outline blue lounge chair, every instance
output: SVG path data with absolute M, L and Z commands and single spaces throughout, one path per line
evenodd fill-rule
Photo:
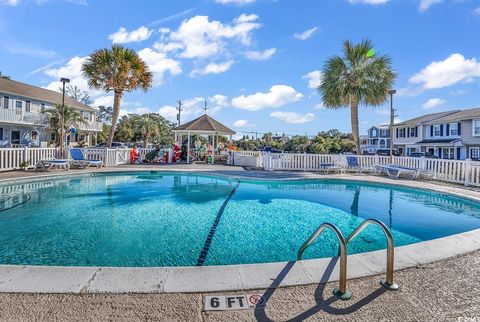
M 72 159 L 71 164 L 73 166 L 78 166 L 82 168 L 88 167 L 92 165 L 99 167 L 99 168 L 103 166 L 103 162 L 100 160 L 91 160 L 85 159 L 83 153 L 80 149 L 74 148 L 70 150 L 70 154 Z
M 355 170 L 357 174 L 362 174 L 363 172 L 367 172 L 371 174 L 375 172 L 375 170 L 371 167 L 364 167 L 359 164 L 358 159 L 356 156 L 346 156 L 347 166 L 350 170 L 351 169 Z

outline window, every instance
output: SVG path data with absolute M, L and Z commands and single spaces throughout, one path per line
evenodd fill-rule
M 32 140 L 37 140 L 38 138 L 38 133 L 37 131 L 33 131 L 32 130 L 31 135 Z
M 32 112 L 39 112 L 41 111 L 40 106 L 40 105 L 41 104 L 37 103 L 32 102 L 31 104 L 31 108 L 30 108 Z
M 410 137 L 417 137 L 417 127 L 413 127 L 411 128 L 410 129 Z
M 473 160 L 480 160 L 480 147 L 473 147 L 475 148 L 470 148 L 470 158 Z
M 6 95 L 3 99 L 4 102 L 3 107 L 6 109 L 10 108 L 9 107 L 9 97 L 6 97 Z
M 26 112 L 30 112 L 31 104 L 30 104 L 31 102 L 30 101 L 26 101 L 25 110 Z
M 21 101 L 17 101 L 19 100 L 15 101 L 15 105 L 16 109 L 21 109 L 19 110 L 23 109 L 23 102 Z
M 3 106 L 3 97 L 0 96 L 0 108 L 4 107 Z
M 433 136 L 441 136 L 441 125 L 437 124 L 438 125 L 434 125 L 433 128 Z
M 385 129 L 381 129 L 380 132 L 381 137 L 382 136 L 386 136 L 387 132 L 387 130 Z
M 480 136 L 480 119 L 475 119 L 477 120 L 473 120 L 473 135 L 476 136 Z
M 455 159 L 455 148 L 442 148 L 442 155 L 443 159 Z
M 377 135 L 377 130 L 376 129 L 372 129 L 371 133 L 372 137 L 376 137 Z
M 399 137 L 404 138 L 406 137 L 406 130 L 405 128 L 401 128 L 400 130 L 399 128 Z
M 452 136 L 457 136 L 458 134 L 458 123 L 452 123 L 450 124 L 449 125 L 449 131 L 450 131 L 449 135 Z
M 91 119 L 90 118 L 90 112 L 85 112 L 84 110 L 83 114 L 83 118 L 87 120 Z
M 20 143 L 20 131 L 11 131 L 11 139 L 10 141 L 11 145 L 19 145 Z
M 0 141 L 3 141 L 3 132 L 4 132 L 3 128 L 0 128 Z

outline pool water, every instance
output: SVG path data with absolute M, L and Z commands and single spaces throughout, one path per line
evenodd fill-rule
M 60 178 L 0 187 L 0 264 L 84 266 L 179 266 L 257 263 L 295 260 L 298 249 L 309 236 L 323 222 L 333 222 L 347 237 L 365 218 L 377 218 L 391 228 L 396 246 L 404 245 L 480 228 L 480 204 L 464 199 L 422 190 L 394 186 L 337 180 L 284 181 L 277 182 L 238 180 L 184 173 L 136 172 Z M 378 250 L 387 247 L 383 234 L 378 227 L 370 226 L 348 246 L 349 254 Z M 304 254 L 304 258 L 336 257 L 338 247 L 334 234 L 326 231 Z

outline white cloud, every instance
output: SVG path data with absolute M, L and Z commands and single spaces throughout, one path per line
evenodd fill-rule
M 55 51 L 43 48 L 28 44 L 17 42 L 3 42 L 3 46 L 9 53 L 41 58 L 53 58 L 57 56 L 57 54 Z
M 179 51 L 179 55 L 184 58 L 204 58 L 217 56 L 225 51 L 230 41 L 237 41 L 245 46 L 250 45 L 252 31 L 261 27 L 261 24 L 257 22 L 259 17 L 253 14 L 249 15 L 243 14 L 234 19 L 229 25 L 215 20 L 210 21 L 208 16 L 196 16 L 184 21 L 176 31 L 170 31 L 164 30 L 163 37 L 155 46 L 155 48 L 165 48 Z
M 253 3 L 257 0 L 215 0 L 216 3 L 223 4 L 228 4 L 243 5 L 251 3 Z
M 229 70 L 230 69 L 234 62 L 232 61 L 226 61 L 228 62 L 220 63 L 211 63 L 202 68 L 197 68 L 192 70 L 190 74 L 191 78 L 192 77 L 204 75 L 211 74 L 217 74 L 225 72 Z
M 273 56 L 276 52 L 276 48 L 269 48 L 271 49 L 267 49 L 262 52 L 260 51 L 247 51 L 245 55 L 248 59 L 252 60 L 256 60 L 258 61 L 263 60 L 267 60 Z
M 209 96 L 209 101 L 212 102 L 213 105 L 218 106 L 225 107 L 229 106 L 228 97 L 224 95 L 218 94 L 217 94 L 210 97 Z
M 475 14 L 480 16 L 480 6 L 476 8 L 475 8 L 473 12 Z
M 239 119 L 241 120 L 237 120 L 233 123 L 234 127 L 239 128 L 245 127 L 248 123 L 248 121 L 247 120 Z
M 11 6 L 16 6 L 18 5 L 20 1 L 18 0 L 0 0 L 0 4 L 3 4 Z
M 301 40 L 306 40 L 312 37 L 314 33 L 318 31 L 318 27 L 315 27 L 308 29 L 300 33 L 295 33 L 294 36 L 296 39 Z
M 420 10 L 422 12 L 427 10 L 432 6 L 440 3 L 444 1 L 442 0 L 420 0 L 419 8 L 419 12 Z
M 302 75 L 302 79 L 307 79 L 308 81 L 308 87 L 312 89 L 316 89 L 321 83 L 323 79 L 323 75 L 321 71 L 320 70 L 316 70 L 311 72 L 310 72 L 303 76 Z
M 115 43 L 123 44 L 124 43 L 138 42 L 146 40 L 152 35 L 153 31 L 144 26 L 142 26 L 137 29 L 130 32 L 128 32 L 124 27 L 120 27 L 118 31 L 108 36 L 108 39 Z
M 88 91 L 92 97 L 100 96 L 105 92 L 94 90 L 89 88 L 87 80 L 83 76 L 81 69 L 82 65 L 87 58 L 88 57 L 81 57 L 77 56 L 70 59 L 65 65 L 58 68 L 50 68 L 45 70 L 45 74 L 55 80 L 45 87 L 50 90 L 59 91 L 59 88 L 61 88 L 62 84 L 60 81 L 60 78 L 66 78 L 70 79 L 70 84 L 84 90 Z
M 421 106 L 425 109 L 431 109 L 442 105 L 446 103 L 446 100 L 445 100 L 438 98 L 433 98 L 429 99 Z
M 138 52 L 139 56 L 146 62 L 150 70 L 154 76 L 154 85 L 159 85 L 163 84 L 164 80 L 164 76 L 167 72 L 173 75 L 177 75 L 183 72 L 182 70 L 180 62 L 166 56 L 166 54 L 162 52 L 158 52 L 150 48 L 146 48 Z
M 316 110 L 321 110 L 325 109 L 325 105 L 324 107 L 323 103 L 319 103 L 317 104 L 312 108 Z
M 285 112 L 278 111 L 270 113 L 270 116 L 278 119 L 283 121 L 284 122 L 294 124 L 301 124 L 306 123 L 312 121 L 315 117 L 316 116 L 312 113 L 302 114 L 294 112 Z
M 347 1 L 351 4 L 355 4 L 358 3 L 365 4 L 376 5 L 388 3 L 391 0 L 349 0 Z
M 204 102 L 204 98 L 200 97 L 196 97 L 194 98 L 182 100 L 182 104 L 181 121 L 182 124 L 193 118 L 197 116 L 203 112 Z M 159 114 L 172 121 L 177 121 L 177 107 L 175 106 L 167 105 L 162 107 L 158 111 Z
M 101 106 L 113 106 L 114 100 L 114 96 L 112 95 L 104 95 L 106 96 L 101 96 L 95 99 L 92 105 L 92 106 L 96 107 Z
M 263 108 L 270 107 L 279 107 L 289 103 L 295 102 L 301 99 L 303 95 L 290 86 L 284 85 L 275 85 L 270 88 L 268 93 L 257 92 L 257 93 L 247 96 L 243 95 L 236 97 L 232 99 L 232 104 L 234 107 L 246 110 L 253 111 L 259 110 Z
M 475 58 L 467 59 L 460 54 L 456 53 L 451 55 L 443 61 L 435 61 L 431 63 L 419 72 L 410 78 L 410 83 L 420 85 L 424 89 L 436 89 L 450 86 L 460 82 L 471 81 L 475 78 L 480 76 L 480 63 Z

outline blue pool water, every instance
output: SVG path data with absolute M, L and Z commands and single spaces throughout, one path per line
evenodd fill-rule
M 396 246 L 404 245 L 480 228 L 480 204 L 464 199 L 416 189 L 402 188 L 394 186 L 337 180 L 322 180 L 267 182 L 241 180 L 237 187 L 237 180 L 189 174 L 139 172 L 133 173 L 107 174 L 46 180 L 26 184 L 0 187 L 0 264 L 87 266 L 192 266 L 200 262 L 205 265 L 215 265 L 270 262 L 295 260 L 298 249 L 313 231 L 323 222 L 333 222 L 346 236 L 366 218 L 379 218 L 392 229 Z M 349 254 L 381 249 L 387 247 L 382 233 L 376 226 L 370 226 L 348 246 Z M 331 257 L 337 254 L 337 244 L 332 232 L 326 232 L 305 253 L 304 258 Z

